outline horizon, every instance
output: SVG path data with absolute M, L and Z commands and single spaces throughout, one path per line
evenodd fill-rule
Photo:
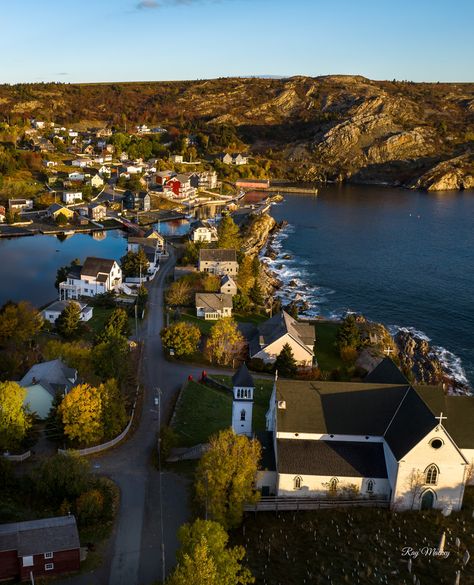
M 243 77 L 321 77 L 344 71 L 341 75 L 361 75 L 371 80 L 401 80 L 430 83 L 473 83 L 474 45 L 471 41 L 470 24 L 474 17 L 474 5 L 467 0 L 456 0 L 447 7 L 444 0 L 420 0 L 415 4 L 402 0 L 395 6 L 388 2 L 339 0 L 337 5 L 328 6 L 317 0 L 294 0 L 291 4 L 284 0 L 176 0 L 86 0 L 79 6 L 72 2 L 48 0 L 41 5 L 33 0 L 25 0 L 20 3 L 11 3 L 2 12 L 6 25 L 0 39 L 0 51 L 10 57 L 1 65 L 0 84 L 67 82 L 73 84 L 180 81 Z

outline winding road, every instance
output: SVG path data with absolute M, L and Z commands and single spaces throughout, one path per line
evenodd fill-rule
M 138 426 L 132 437 L 113 449 L 91 460 L 94 470 L 111 478 L 120 488 L 120 505 L 113 533 L 104 553 L 102 565 L 94 571 L 58 581 L 62 585 L 149 585 L 162 579 L 162 561 L 161 522 L 163 526 L 166 574 L 174 566 L 177 547 L 177 530 L 190 516 L 188 504 L 188 481 L 181 476 L 165 471 L 161 476 L 163 500 L 160 504 L 159 474 L 152 461 L 158 427 L 158 416 L 155 401 L 157 388 L 162 389 L 161 420 L 166 421 L 177 393 L 189 374 L 200 376 L 201 368 L 168 362 L 164 357 L 159 333 L 163 325 L 163 293 L 167 276 L 174 267 L 174 255 L 170 253 L 170 258 L 164 263 L 149 288 L 148 313 L 141 330 L 141 337 L 144 343 L 141 378 L 144 389 L 143 406 Z M 162 507 L 163 517 L 159 514 Z

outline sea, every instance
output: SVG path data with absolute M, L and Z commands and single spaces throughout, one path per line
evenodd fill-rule
M 380 186 L 331 185 L 319 189 L 318 195 L 284 194 L 284 201 L 272 206 L 271 214 L 278 221 L 287 220 L 288 225 L 278 232 L 271 245 L 277 255 L 276 259 L 264 259 L 285 285 L 278 294 L 288 303 L 296 297 L 307 301 L 309 308 L 303 314 L 308 317 L 340 318 L 348 312 L 362 313 L 368 318 L 385 324 L 392 333 L 404 328 L 429 341 L 447 371 L 460 382 L 474 386 L 474 191 L 431 193 Z

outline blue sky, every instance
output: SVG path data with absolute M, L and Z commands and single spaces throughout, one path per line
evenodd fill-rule
M 360 74 L 373 79 L 408 79 L 416 81 L 474 81 L 474 0 L 141 0 L 0 0 L 0 83 L 47 81 L 79 82 L 190 79 L 240 75 L 322 75 L 334 73 Z

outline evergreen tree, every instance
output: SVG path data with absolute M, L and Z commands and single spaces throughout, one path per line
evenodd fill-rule
M 240 239 L 240 231 L 238 227 L 230 216 L 226 214 L 222 219 L 218 227 L 218 248 L 234 249 L 239 250 L 241 242 Z
M 345 318 L 338 331 L 336 341 L 339 351 L 345 348 L 352 348 L 357 349 L 361 343 L 361 338 L 359 329 L 357 325 L 355 316 L 352 313 Z
M 253 303 L 258 306 L 262 306 L 264 303 L 264 299 L 262 291 L 259 283 L 257 279 L 255 279 L 254 283 L 250 290 L 249 291 L 249 296 Z
M 73 338 L 79 331 L 81 323 L 81 310 L 78 303 L 70 301 L 57 319 L 55 324 L 58 332 L 61 336 L 67 339 Z
M 275 368 L 281 376 L 286 377 L 293 377 L 297 372 L 297 364 L 292 350 L 290 345 L 287 342 L 283 347 L 275 362 Z
M 251 256 L 244 256 L 241 263 L 239 267 L 239 271 L 237 279 L 240 290 L 244 293 L 248 293 L 254 282 L 253 269 L 253 262 Z
M 146 255 L 143 249 L 141 247 L 138 252 L 128 251 L 126 255 L 121 258 L 121 266 L 124 277 L 139 277 L 140 275 L 144 276 L 147 272 L 149 267 L 149 263 Z

